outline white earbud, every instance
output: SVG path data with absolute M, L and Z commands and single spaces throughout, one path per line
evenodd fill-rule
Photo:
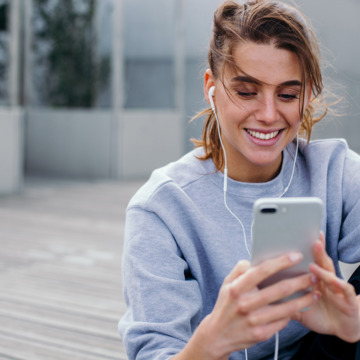
M 215 86 L 212 86 L 209 90 L 208 96 L 209 94 L 209 99 L 211 106 L 212 109 L 215 114 L 215 107 L 213 98 L 214 96 Z

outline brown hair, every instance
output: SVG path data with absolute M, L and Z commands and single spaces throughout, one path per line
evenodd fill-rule
M 280 49 L 286 49 L 296 54 L 302 70 L 302 95 L 300 99 L 299 110 L 302 120 L 299 133 L 309 141 L 313 125 L 324 117 L 327 112 L 327 106 L 320 97 L 323 89 L 322 76 L 320 66 L 320 52 L 316 37 L 310 24 L 304 16 L 297 9 L 278 0 L 250 0 L 242 4 L 232 1 L 226 1 L 218 7 L 214 14 L 213 30 L 208 57 L 209 66 L 215 80 L 223 81 L 225 69 L 229 68 L 236 71 L 236 67 L 232 52 L 237 44 L 244 42 L 254 42 L 260 44 L 271 44 Z M 195 118 L 203 115 L 207 115 L 202 134 L 202 140 L 191 139 L 196 147 L 204 147 L 205 155 L 200 159 L 205 160 L 211 157 L 218 169 L 222 168 L 224 161 L 217 129 L 215 117 L 210 107 L 194 117 Z M 304 112 L 303 108 L 305 95 L 305 87 L 310 81 L 312 88 L 312 100 Z M 322 114 L 316 118 L 315 114 L 322 107 Z

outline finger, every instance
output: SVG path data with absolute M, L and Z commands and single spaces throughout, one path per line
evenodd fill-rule
M 339 278 L 331 272 L 327 271 L 315 264 L 310 264 L 310 271 L 321 281 L 325 283 L 330 290 L 336 294 L 341 294 L 348 299 L 357 297 L 353 286 L 345 281 Z
M 317 264 L 321 267 L 325 269 L 334 273 L 335 273 L 335 268 L 332 260 L 328 255 L 326 251 L 326 247 L 323 233 L 320 234 L 320 239 L 315 242 L 313 247 L 314 259 Z
M 334 292 L 341 292 L 341 286 L 338 282 L 338 279 L 335 274 L 330 271 L 327 270 L 317 264 L 312 264 L 309 266 L 309 270 L 324 284 Z
M 250 262 L 246 260 L 240 260 L 232 270 L 229 275 L 225 278 L 224 283 L 225 284 L 229 284 L 241 275 L 245 273 L 250 267 Z
M 292 318 L 297 313 L 313 305 L 319 299 L 319 295 L 316 293 L 309 293 L 305 295 L 295 299 L 278 304 L 271 305 L 262 308 L 257 311 L 253 312 L 249 314 L 248 319 L 249 325 L 253 326 L 257 326 L 263 324 L 270 323 L 276 321 L 286 318 Z
M 248 342 L 247 347 L 250 347 L 255 344 L 261 342 L 268 340 L 278 332 L 287 326 L 287 325 L 291 319 L 292 318 L 283 318 L 283 319 L 275 321 L 274 322 L 258 326 L 252 328 L 248 331 L 248 335 L 252 339 Z
M 308 311 L 310 307 L 310 306 L 302 308 L 300 311 L 295 312 L 292 316 L 292 319 L 297 321 L 302 322 L 303 319 L 306 314 L 306 311 Z M 313 291 L 312 293 L 313 299 L 314 297 L 314 303 L 311 305 L 314 305 L 321 297 L 321 293 L 317 291 Z
M 247 271 L 245 276 L 239 277 L 233 281 L 232 286 L 234 292 L 240 294 L 249 291 L 253 289 L 264 280 L 280 271 L 291 267 L 298 263 L 302 260 L 303 256 L 300 252 L 296 252 L 291 253 L 267 260 L 256 266 L 252 267 Z
M 255 294 L 251 293 L 247 293 L 239 297 L 238 303 L 239 311 L 245 314 L 262 307 L 279 301 L 296 293 L 297 292 L 309 289 L 310 287 L 314 285 L 317 281 L 316 277 L 312 274 L 308 274 L 281 281 L 273 285 L 267 287 L 259 291 Z

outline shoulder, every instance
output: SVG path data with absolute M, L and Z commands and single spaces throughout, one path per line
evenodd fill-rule
M 313 164 L 321 168 L 331 166 L 332 164 L 336 164 L 340 165 L 345 163 L 348 157 L 352 157 L 357 158 L 357 161 L 360 161 L 360 157 L 353 151 L 349 147 L 345 139 L 321 139 L 319 140 L 313 140 L 308 143 L 302 142 L 299 148 L 305 159 L 308 164 Z
M 161 196 L 161 198 L 172 195 L 177 192 L 184 192 L 187 187 L 191 185 L 196 185 L 196 183 L 210 173 L 214 173 L 216 171 L 213 162 L 210 160 L 202 161 L 197 158 L 202 155 L 202 149 L 196 149 L 186 154 L 178 160 L 158 169 L 154 170 L 149 179 L 136 193 L 131 200 L 128 206 L 129 208 L 134 206 L 147 207 L 155 197 Z
M 324 155 L 340 154 L 345 155 L 349 149 L 348 145 L 345 139 L 320 139 L 318 140 L 313 140 L 308 143 L 303 143 L 302 147 L 301 147 L 304 154 L 307 155 L 321 154 Z
M 321 140 L 315 140 L 308 143 L 303 143 L 299 148 L 303 155 L 308 168 L 312 171 L 323 173 L 324 175 L 337 177 L 342 176 L 347 180 L 351 177 L 359 179 L 358 173 L 360 177 L 360 155 L 350 149 L 345 139 L 325 139 Z

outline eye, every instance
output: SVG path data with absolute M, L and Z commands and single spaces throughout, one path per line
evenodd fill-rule
M 249 99 L 252 98 L 252 97 L 257 95 L 257 93 L 255 92 L 246 92 L 238 91 L 237 94 L 245 99 Z
M 291 101 L 297 99 L 298 99 L 298 95 L 292 94 L 280 94 L 278 95 L 282 100 L 287 101 Z

